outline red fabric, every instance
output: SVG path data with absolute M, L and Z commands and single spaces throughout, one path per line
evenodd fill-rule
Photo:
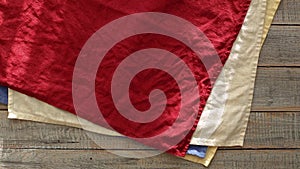
M 10 1 L 0 1 L 0 56 L 0 84 L 8 86 L 16 90 L 37 98 L 59 108 L 75 113 L 72 98 L 72 76 L 75 63 L 81 49 L 85 43 L 93 33 L 106 24 L 125 15 L 141 12 L 155 11 L 171 14 L 186 19 L 203 31 L 216 49 L 223 64 L 227 59 L 234 41 L 240 29 L 251 0 L 238 0 L 232 1 L 214 0 L 210 1 L 202 0 L 195 1 L 185 0 L 162 0 L 158 1 L 148 0 L 133 0 L 129 1 L 121 0 L 12 0 Z M 210 93 L 212 84 L 207 79 L 207 71 L 202 64 L 195 56 L 192 50 L 177 40 L 162 35 L 144 34 L 130 37 L 116 44 L 105 57 L 105 61 L 101 63 L 96 81 L 96 95 L 99 106 L 108 123 L 116 130 L 128 136 L 139 138 L 147 138 L 165 131 L 176 119 L 181 101 L 178 87 L 173 79 L 166 72 L 150 69 L 140 72 L 133 80 L 129 90 L 131 102 L 139 110 L 147 110 L 150 106 L 148 99 L 149 92 L 157 88 L 164 91 L 168 99 L 166 109 L 159 119 L 147 124 L 132 122 L 119 115 L 113 104 L 110 91 L 110 83 L 113 72 L 122 60 L 135 51 L 147 48 L 159 48 L 168 50 L 175 54 L 189 66 L 194 74 L 200 89 L 199 93 L 201 97 L 199 108 L 198 117 L 189 133 L 181 142 L 174 146 L 168 152 L 175 155 L 184 156 L 207 99 Z M 100 125 L 104 125 L 103 119 L 99 119 L 88 112 L 81 117 Z M 82 93 L 83 97 L 90 93 Z M 215 70 L 217 76 L 220 70 Z M 167 145 L 169 143 L 158 143 Z

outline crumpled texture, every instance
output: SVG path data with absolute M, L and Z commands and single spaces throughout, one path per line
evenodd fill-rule
M 8 118 L 11 119 L 28 120 L 40 122 L 53 124 L 64 125 L 79 128 L 84 128 L 89 131 L 100 134 L 112 136 L 122 136 L 122 135 L 112 130 L 107 129 L 85 120 L 81 118 L 80 121 L 85 121 L 84 123 L 80 123 L 77 116 L 65 111 L 61 110 L 46 103 L 44 103 L 36 99 L 12 90 L 9 90 Z M 204 158 L 207 150 L 207 146 L 198 146 L 192 145 L 194 146 L 189 146 L 189 150 L 188 149 L 187 154 L 196 155 L 200 158 Z M 189 152 L 190 149 L 193 152 L 189 153 Z
M 0 87 L 0 103 L 4 104 L 8 104 L 8 91 L 7 87 L 1 86 Z
M 267 0 L 267 2 L 262 1 L 258 2 L 252 1 L 254 7 L 250 6 L 249 11 L 250 15 L 246 16 L 245 22 L 233 47 L 229 58 L 216 82 L 205 108 L 197 128 L 190 144 L 214 146 L 243 146 L 246 129 L 251 109 L 251 105 L 253 97 L 254 85 L 256 74 L 259 55 L 261 48 L 266 37 L 272 21 L 281 0 Z M 258 8 L 262 8 L 265 10 L 258 10 Z M 226 92 L 223 91 L 224 87 Z
M 68 125 L 69 126 L 80 127 L 79 123 L 76 126 L 76 120 L 77 120 L 75 116 L 66 112 L 57 109 L 47 104 L 33 98 L 26 96 L 14 91 L 10 91 L 11 96 L 10 97 L 12 105 L 9 105 L 10 110 L 9 117 L 18 119 L 29 120 L 44 122 L 56 124 Z M 268 31 L 275 12 L 280 1 L 272 0 L 268 0 L 267 5 L 267 9 L 264 27 L 263 41 L 264 40 Z M 201 163 L 207 166 L 211 160 L 212 156 L 211 155 L 213 150 L 215 152 L 216 148 L 208 148 L 208 156 L 204 159 L 200 160 L 193 156 L 189 155 L 186 156 L 185 159 L 195 162 Z M 114 133 L 106 132 L 102 130 L 100 126 L 96 126 L 89 128 L 92 132 L 94 127 L 99 129 L 93 131 L 103 131 L 102 134 L 114 135 L 114 134 L 118 135 L 118 133 Z M 255 12 L 259 12 L 259 9 L 256 9 Z M 238 71 L 235 76 L 239 75 Z M 203 115 L 208 112 L 204 111 Z M 248 13 L 249 13 L 253 10 L 249 10 Z M 255 15 L 254 11 L 251 14 Z M 253 4 L 256 1 L 252 1 Z M 247 54 L 247 51 L 243 52 Z M 226 64 L 224 68 L 226 70 Z M 229 81 L 230 84 L 233 81 Z M 243 23 L 246 25 L 248 23 Z M 238 59 L 234 61 L 239 61 Z M 215 91 L 213 89 L 212 93 Z M 226 115 L 226 112 L 223 113 Z
M 20 118 L 25 120 L 29 120 L 45 122 L 53 121 L 56 116 L 56 123 L 62 124 L 69 125 L 68 123 L 73 126 L 76 122 L 71 115 L 66 116 L 63 114 L 68 113 L 61 110 L 55 108 L 51 108 L 44 103 L 35 99 L 31 98 L 27 96 L 23 96 L 16 92 L 11 93 L 15 99 L 20 97 L 23 99 L 18 99 L 12 100 L 12 107 L 14 107 L 14 104 L 20 105 L 19 108 L 26 107 L 31 107 L 31 109 L 26 109 L 29 111 L 15 109 L 11 108 L 13 114 L 9 117 Z M 234 144 L 238 144 L 241 145 L 243 136 L 242 130 L 239 130 L 239 132 L 232 132 L 232 130 L 240 127 L 235 127 L 240 123 L 232 123 L 227 129 L 220 132 L 213 137 L 210 138 L 212 132 L 207 136 L 202 135 L 202 140 L 204 144 L 215 145 L 216 141 L 218 145 L 227 146 Z M 206 125 L 206 128 L 211 127 L 207 132 L 212 131 L 217 128 L 221 122 L 222 111 L 214 111 L 220 113 L 218 114 L 209 115 L 213 121 L 207 121 L 206 119 L 209 111 L 211 110 L 206 107 L 200 120 L 199 125 L 197 129 L 202 127 L 200 125 Z M 267 9 L 264 26 L 263 41 L 264 41 L 270 26 L 275 13 L 280 1 L 278 0 L 267 0 Z M 208 101 L 209 104 L 213 104 L 215 102 L 219 102 L 214 104 L 220 109 L 220 105 L 226 104 L 226 96 L 225 98 L 226 93 L 221 93 L 216 90 L 222 79 L 223 78 L 219 78 L 216 83 L 216 85 L 212 91 L 211 96 Z M 239 55 L 239 57 L 232 61 L 235 65 L 239 65 L 239 62 L 243 62 L 243 59 L 257 59 L 250 56 L 253 56 L 247 53 L 251 50 L 246 51 L 237 51 L 237 54 L 232 51 L 231 58 L 235 55 Z M 231 118 L 230 113 L 227 115 L 232 109 L 228 109 L 223 114 L 223 119 L 227 119 L 227 122 Z M 246 80 L 242 80 L 244 81 L 238 82 L 242 86 L 252 85 Z M 247 111 L 243 112 L 239 110 L 239 114 L 244 114 L 244 119 L 250 110 L 246 109 Z M 253 42 L 250 40 L 242 44 L 250 46 Z M 227 140 L 218 141 L 218 138 L 225 138 L 221 135 L 227 135 L 226 136 Z M 234 75 L 238 80 L 241 73 L 238 71 Z M 224 65 L 223 71 L 229 68 L 230 65 Z M 246 104 L 240 104 L 241 109 L 245 109 Z M 249 74 L 248 77 L 248 81 L 255 77 Z M 227 79 L 232 79 L 233 75 L 228 74 Z M 229 87 L 234 81 L 232 80 L 227 82 Z M 223 97 L 219 97 L 215 97 L 215 101 L 212 96 L 223 96 Z M 234 139 L 230 138 L 232 134 L 237 136 L 233 136 Z M 251 24 L 245 23 L 245 25 L 253 26 Z M 102 134 L 108 134 L 111 132 L 106 132 Z M 251 87 L 246 88 L 251 91 Z M 60 123 L 61 119 L 65 123 Z M 248 38 L 256 37 L 253 35 Z M 248 26 L 245 26 L 241 29 L 244 29 Z M 237 138 L 240 133 L 240 139 Z M 252 15 L 256 14 L 252 11 Z M 255 18 L 253 18 L 259 20 L 259 17 Z M 242 45 L 238 43 L 237 43 L 235 45 Z M 246 76 L 243 72 L 242 76 Z M 240 36 L 246 36 L 241 34 Z M 237 47 L 233 47 L 234 50 Z M 231 106 L 237 106 L 236 104 Z M 195 142 L 200 144 L 200 142 Z M 258 14 L 258 10 L 254 10 L 257 11 Z M 257 23 L 260 21 L 256 21 Z M 214 93 L 218 92 L 218 94 Z
M 0 70 L 0 83 L 18 91 L 37 98 L 59 108 L 75 113 L 72 101 L 72 74 L 76 59 L 84 43 L 98 29 L 113 20 L 132 13 L 151 11 L 169 13 L 186 19 L 202 30 L 215 47 L 223 64 L 227 59 L 231 48 L 240 28 L 249 5 L 250 1 L 201 1 L 197 3 L 186 1 L 179 1 L 175 3 L 171 1 L 125 1 L 103 1 L 99 0 L 88 3 L 82 0 L 72 2 L 63 0 L 59 1 L 46 1 L 24 0 L 20 1 L 5 1 L 1 6 L 3 20 L 0 27 L 1 53 L 1 66 L 6 68 Z M 128 38 L 116 45 L 105 57 L 110 58 L 103 65 L 99 73 L 109 73 L 111 67 L 110 63 L 115 61 L 115 57 L 123 58 L 129 52 L 151 47 L 163 48 L 171 51 L 187 62 L 197 76 L 195 77 L 200 90 L 201 99 L 199 107 L 198 119 L 209 95 L 213 81 L 218 76 L 221 65 L 213 65 L 210 70 L 206 70 L 196 58 L 192 51 L 181 43 L 171 38 L 158 35 L 151 35 L 147 34 Z M 135 138 L 156 135 L 167 129 L 177 116 L 179 106 L 167 106 L 165 118 L 161 118 L 153 124 L 147 125 L 133 122 L 131 126 L 124 122 L 114 107 L 110 105 L 110 92 L 106 86 L 111 82 L 102 76 L 97 76 L 96 83 L 96 91 L 102 91 L 96 94 L 97 100 L 105 103 L 103 112 L 106 119 L 118 132 Z M 169 153 L 180 156 L 184 156 L 198 121 L 196 120 L 192 129 L 186 127 L 184 120 L 180 129 L 176 129 L 175 135 L 180 135 L 184 132 L 189 132 L 182 141 L 170 149 Z M 160 87 L 170 92 L 165 92 L 166 96 L 172 98 L 168 104 L 179 103 L 180 98 L 169 86 L 177 88 L 175 84 L 169 84 L 171 79 L 165 78 L 165 84 L 149 85 L 147 90 L 151 90 L 151 87 Z M 96 124 L 106 126 L 104 119 L 98 119 L 95 115 L 87 113 L 81 117 Z M 207 72 L 215 72 L 211 82 L 207 80 Z M 161 141 L 159 146 L 168 147 L 169 143 Z M 144 109 L 149 104 L 145 100 L 140 108 Z M 161 77 L 166 75 L 162 72 L 157 72 Z M 151 76 L 151 71 L 143 73 Z M 82 93 L 84 98 L 90 93 Z M 133 86 L 142 86 L 138 83 Z M 164 42 L 163 47 L 160 42 Z

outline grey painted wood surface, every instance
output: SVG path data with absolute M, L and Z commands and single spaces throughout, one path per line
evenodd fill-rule
M 80 129 L 63 126 L 16 120 L 6 120 L 5 118 L 8 112 L 1 111 L 0 118 L 2 119 L 0 122 L 0 138 L 2 138 L 3 148 L 34 149 L 68 149 L 73 150 L 88 149 L 93 150 L 97 149 L 99 150 L 104 148 L 96 144 L 107 142 L 107 147 L 112 147 L 112 149 L 122 149 L 122 147 L 128 147 L 133 144 L 137 144 L 137 143 L 126 138 L 107 136 L 90 133 Z M 244 147 L 241 149 L 263 148 L 267 149 L 268 148 L 280 149 L 285 148 L 300 148 L 300 112 L 251 112 L 250 118 L 246 134 Z M 144 147 L 142 149 L 149 150 L 152 148 Z M 130 150 L 138 150 L 132 148 Z
M 172 156 L 167 154 L 163 154 L 153 157 L 145 159 L 128 159 L 117 156 L 107 152 L 104 150 L 65 150 L 25 149 L 11 149 L 3 151 L 2 156 L 2 162 L 0 166 L 13 169 L 30 169 L 34 168 L 39 169 L 50 168 L 48 169 L 69 168 L 75 169 L 82 168 L 86 169 L 91 168 L 97 168 L 105 169 L 109 168 L 116 169 L 125 169 L 142 168 L 151 169 L 155 168 L 160 169 L 196 169 L 203 168 L 198 164 L 192 163 Z M 210 167 L 212 169 L 226 169 L 239 168 L 243 169 L 248 168 L 255 168 L 260 169 L 264 168 L 281 169 L 300 168 L 300 161 L 299 163 L 300 151 L 291 149 L 293 150 L 220 150 L 215 157 L 213 162 Z
M 273 25 L 274 24 L 280 24 L 285 25 L 290 24 L 300 24 L 300 5 L 300 1 L 298 0 L 282 0 L 276 15 L 274 19 Z
M 257 74 L 252 109 L 254 111 L 300 111 L 300 67 L 260 67 Z
M 275 25 L 271 26 L 270 31 L 263 47 L 261 53 L 259 61 L 259 66 L 296 66 L 300 67 L 300 55 L 299 51 L 300 45 L 300 25 L 298 26 L 273 26 Z
M 276 15 L 269 34 L 263 47 L 261 54 L 256 82 L 253 104 L 248 127 L 246 134 L 244 147 L 224 148 L 220 148 L 210 167 L 211 169 L 220 168 L 253 168 L 257 169 L 264 168 L 281 168 L 296 169 L 300 168 L 300 48 L 300 0 L 283 0 Z M 6 106 L 0 104 L 0 141 L 0 168 L 6 168 L 13 169 L 20 168 L 24 169 L 41 168 L 114 168 L 171 168 L 202 168 L 201 165 L 186 161 L 167 154 L 163 154 L 153 157 L 139 160 L 120 157 L 110 153 L 97 145 L 93 140 L 104 142 L 105 141 L 114 146 L 114 149 L 127 153 L 135 152 L 139 153 L 153 151 L 150 147 L 145 147 L 138 149 L 126 149 L 122 148 L 136 143 L 124 138 L 119 138 L 90 134 L 89 135 L 83 130 L 69 127 L 16 120 L 6 120 L 7 113 Z

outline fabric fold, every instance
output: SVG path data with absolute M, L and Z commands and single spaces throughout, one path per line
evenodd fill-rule
M 244 135 L 243 131 L 238 127 L 240 131 L 235 134 L 235 138 L 239 138 L 237 143 L 235 139 L 230 139 L 230 135 L 233 133 L 232 130 L 241 123 L 232 123 L 230 127 L 227 124 L 228 129 L 225 130 L 225 126 L 222 130 L 217 128 L 220 126 L 222 120 L 228 122 L 232 116 L 232 111 L 230 108 L 230 106 L 241 106 L 244 111 L 240 111 L 237 113 L 241 115 L 247 119 L 247 112 L 250 112 L 249 105 L 248 110 L 244 103 L 240 105 L 226 103 L 227 98 L 225 93 L 218 93 L 218 87 L 216 87 L 212 90 L 212 94 L 208 101 L 209 105 L 210 104 L 218 105 L 216 107 L 210 106 L 211 108 L 206 107 L 200 120 L 199 126 L 204 125 L 207 129 L 209 126 L 213 129 L 217 129 L 215 133 L 220 133 L 213 136 L 210 135 L 214 132 L 210 129 L 203 132 L 209 133 L 202 137 L 195 135 L 193 143 L 198 144 L 202 143 L 205 145 L 211 145 L 215 146 L 218 145 L 223 146 L 238 145 L 242 145 L 242 139 Z M 15 95 L 16 98 L 23 97 L 23 99 L 18 101 L 12 100 L 12 108 L 14 103 L 21 105 L 27 105 L 34 104 L 30 107 L 34 107 L 37 109 L 32 109 L 28 111 L 22 110 L 12 110 L 11 117 L 44 122 L 51 122 L 55 118 L 59 124 L 74 126 L 76 123 L 76 118 L 71 115 L 67 116 L 64 115 L 64 111 L 57 109 L 45 104 L 43 106 L 43 102 L 37 100 L 29 97 L 21 96 L 16 92 L 12 92 L 12 95 Z M 246 93 L 254 89 L 250 87 L 252 83 L 244 83 L 253 80 L 254 76 L 236 71 L 234 75 L 226 74 L 228 75 L 227 80 L 236 76 L 235 80 L 226 81 L 226 78 L 224 81 L 227 83 L 222 83 L 221 79 L 216 81 L 217 86 L 224 88 L 231 86 L 234 82 L 244 86 L 246 86 Z M 263 40 L 265 39 L 276 10 L 279 4 L 280 0 L 267 0 L 267 10 L 266 14 L 264 27 Z M 249 54 L 249 50 L 247 51 L 242 51 L 238 50 L 235 54 L 233 50 L 231 56 L 232 57 L 240 56 L 232 62 L 239 66 L 239 62 L 243 62 L 243 57 L 254 62 L 258 59 Z M 250 78 L 242 82 L 238 80 L 240 76 L 245 76 Z M 206 118 L 219 119 L 215 121 L 206 121 Z M 219 105 L 225 105 L 224 107 L 229 107 L 228 109 L 222 111 L 222 106 Z M 214 108 L 215 114 L 208 114 L 213 110 L 209 110 Z M 220 135 L 223 140 L 218 141 L 218 135 Z M 245 23 L 246 27 L 251 25 L 251 23 Z M 229 68 L 230 66 L 225 65 L 224 70 Z M 262 17 L 253 18 L 257 21 Z M 251 37 L 253 37 L 252 39 L 257 35 L 253 33 Z M 229 140 L 223 142 L 225 137 Z M 238 47 L 242 44 L 237 43 Z M 201 140 L 196 141 L 198 137 Z M 251 73 L 255 75 L 255 71 Z M 248 97 L 252 97 L 250 93 Z M 247 102 L 251 102 L 250 98 Z M 250 42 L 244 45 L 249 45 Z M 239 93 L 241 91 L 235 90 Z M 50 114 L 46 112 L 53 112 Z M 214 142 L 217 140 L 216 145 Z M 219 98 L 218 96 L 224 96 Z M 236 67 L 231 65 L 233 68 Z M 222 112 L 224 112 L 222 117 Z M 251 66 L 255 66 L 255 64 Z M 107 132 L 108 134 L 111 132 Z M 53 115 L 51 118 L 52 113 Z
M 77 113 L 82 118 L 107 128 L 114 129 L 123 134 L 159 149 L 169 149 L 169 153 L 179 156 L 184 156 L 214 82 L 219 74 L 222 64 L 226 62 L 233 43 L 240 29 L 249 6 L 251 0 L 223 1 L 201 1 L 194 3 L 182 0 L 172 4 L 170 0 L 160 1 L 115 1 L 108 2 L 100 0 L 89 3 L 81 0 L 75 2 L 65 1 L 57 1 L 53 2 L 43 1 L 25 0 L 21 1 L 8 1 L 3 8 L 4 19 L 0 27 L 0 40 L 4 40 L 8 43 L 1 44 L 1 64 L 6 64 L 6 69 L 0 69 L 0 83 L 20 92 L 29 95 L 72 113 Z M 188 77 L 177 75 L 182 78 L 183 86 L 176 84 L 168 74 L 163 71 L 148 69 L 138 74 L 129 88 L 130 100 L 138 110 L 147 110 L 149 106 L 148 96 L 153 89 L 161 89 L 166 95 L 166 108 L 161 117 L 152 123 L 138 123 L 134 120 L 129 120 L 123 117 L 115 106 L 114 94 L 118 90 L 110 90 L 111 84 L 119 85 L 123 83 L 113 83 L 114 72 L 125 58 L 131 54 L 147 48 L 158 48 L 169 51 L 178 56 L 177 60 L 171 62 L 160 58 L 158 63 L 145 61 L 144 63 L 151 63 L 155 66 L 169 62 L 165 66 L 180 65 L 178 60 L 182 60 L 195 76 Z M 193 38 L 183 41 L 157 33 L 164 32 L 171 27 L 175 36 L 191 36 Z M 188 98 L 183 106 L 190 113 L 194 112 L 198 113 L 195 121 L 193 116 L 178 112 L 182 96 Z M 184 25 L 178 24 L 174 27 L 165 25 L 175 23 L 171 20 L 152 17 L 159 16 L 172 17 L 185 23 Z M 111 48 L 103 49 L 112 36 L 126 36 L 117 43 L 110 42 Z M 192 49 L 200 42 L 204 43 L 200 58 Z M 93 60 L 85 59 L 92 58 L 97 52 L 105 52 L 98 57 L 104 58 L 100 65 Z M 201 30 L 205 36 L 196 36 L 191 30 L 186 30 L 188 25 L 192 29 Z M 196 87 L 189 88 L 192 83 L 184 83 L 186 79 L 190 79 L 195 77 Z M 206 51 L 209 47 L 215 48 L 219 58 L 213 61 L 211 57 L 215 55 L 214 51 Z M 126 81 L 130 72 L 123 72 L 118 78 Z M 179 120 L 179 125 L 172 125 L 178 114 L 186 120 Z M 123 23 L 123 25 L 109 29 L 105 26 L 117 23 Z M 174 137 L 184 137 L 179 143 L 173 144 L 175 141 Z M 129 100 L 118 96 L 116 103 Z M 137 17 L 129 22 L 123 22 L 127 17 Z M 152 30 L 131 35 L 141 29 Z M 78 59 L 89 64 L 76 64 Z M 197 93 L 200 98 L 195 95 L 188 97 L 188 93 Z M 88 42 L 95 42 L 92 46 L 86 46 Z M 103 30 L 109 33 L 97 35 Z M 191 89 L 194 92 L 187 92 L 177 93 Z M 160 108 L 162 102 L 158 102 L 156 107 Z M 170 132 L 166 136 L 161 134 L 166 131 Z M 153 136 L 158 137 L 156 141 L 151 140 Z M 183 30 L 173 31 L 182 27 L 186 28 Z M 151 16 L 144 22 L 145 16 Z M 188 48 L 185 43 L 193 45 Z M 204 65 L 203 61 L 207 61 L 208 65 Z M 136 67 L 129 64 L 130 69 Z M 152 96 L 160 95 L 156 92 Z M 190 122 L 194 123 L 190 129 Z M 137 90 L 141 87 L 146 90 Z M 14 18 L 7 17 L 6 15 L 13 16 Z M 126 66 L 123 70 L 129 70 Z M 154 145 L 157 141 L 160 145 Z M 74 96 L 77 91 L 81 92 Z M 152 26 L 157 26 L 154 30 Z M 136 61 L 141 61 L 139 57 Z M 159 96 L 159 100 L 164 98 Z M 95 103 L 90 101 L 95 99 Z M 102 113 L 105 118 L 101 118 Z
M 209 98 L 197 128 L 190 144 L 214 146 L 243 146 L 244 138 L 250 113 L 251 105 L 253 96 L 254 84 L 256 75 L 258 60 L 261 48 L 266 37 L 272 21 L 281 0 L 268 0 L 266 7 L 263 4 L 263 8 L 267 8 L 267 10 L 257 10 L 253 8 L 249 12 L 253 14 L 246 17 L 243 27 L 235 43 L 228 61 L 225 65 L 215 85 Z M 256 7 L 264 2 L 257 2 Z M 225 88 L 226 92 L 221 90 Z
M 56 109 L 58 110 L 52 109 L 46 108 L 45 110 L 41 109 L 38 111 L 32 109 L 26 113 L 19 112 L 15 111 L 16 110 L 11 110 L 10 114 L 10 118 L 15 118 L 20 119 L 29 120 L 59 124 L 65 125 L 74 126 L 76 127 L 75 122 L 76 124 L 76 118 L 72 118 L 71 115 L 67 117 L 61 116 L 60 112 L 61 113 L 64 114 L 62 110 Z M 277 7 L 273 7 L 279 4 L 279 1 L 268 0 L 267 5 L 268 10 L 266 11 L 267 15 L 265 19 L 265 24 L 263 29 L 268 30 L 273 17 Z M 56 123 L 51 120 L 52 118 L 47 117 L 49 113 L 42 113 L 44 112 L 53 112 L 54 116 L 52 117 L 61 117 L 63 118 L 56 119 Z M 39 101 L 38 100 L 34 101 L 34 99 L 27 96 L 25 97 L 27 98 L 21 100 L 28 100 L 28 104 L 30 104 L 36 102 L 40 102 L 40 104 L 46 104 Z M 190 156 L 186 156 L 185 159 L 196 162 L 199 161 L 196 157 Z M 22 101 L 19 103 L 16 101 L 12 100 L 15 104 L 22 105 Z M 19 93 L 11 91 L 14 93 L 11 95 L 15 95 L 19 97 Z M 215 154 L 213 153 L 209 153 L 212 149 L 211 146 L 208 150 L 208 154 Z M 263 38 L 264 39 L 268 31 L 264 31 Z M 103 134 L 110 134 L 110 132 L 103 132 Z M 251 25 L 249 22 L 243 24 L 247 25 Z M 39 106 L 32 106 L 34 107 L 38 107 L 42 108 L 44 106 Z M 256 12 L 259 12 L 261 10 L 256 9 Z M 217 148 L 215 147 L 212 152 L 214 152 Z M 238 72 L 234 75 L 237 76 L 239 75 Z M 206 109 L 203 113 L 203 114 L 207 113 Z M 117 135 L 117 133 L 111 133 L 112 135 L 115 134 Z M 224 117 L 226 114 L 226 112 L 224 112 Z M 200 160 L 202 163 L 203 164 L 203 160 Z M 229 81 L 230 84 L 233 81 Z M 13 105 L 12 105 L 8 107 L 13 107 Z M 212 92 L 215 93 L 214 89 Z M 102 130 L 97 130 L 98 132 Z M 20 110 L 22 111 L 24 112 L 24 110 Z M 30 117 L 31 115 L 32 113 L 32 117 Z M 254 14 L 253 12 L 252 15 Z M 69 119 L 74 119 L 72 120 Z M 212 159 L 208 160 L 209 161 Z
M 21 113 L 27 111 L 21 109 L 22 112 L 20 112 L 13 110 L 15 109 L 13 105 L 18 103 L 18 104 L 22 105 L 22 101 L 19 103 L 13 99 L 12 100 L 13 104 L 8 107 L 11 107 L 9 115 L 9 118 L 13 118 L 20 119 L 37 121 L 58 124 L 66 125 L 70 126 L 79 127 L 81 126 L 76 125 L 76 117 L 72 118 L 71 115 L 64 118 L 65 117 L 60 115 L 65 113 L 63 111 L 58 109 L 60 111 L 54 111 L 48 108 L 43 109 L 40 111 L 34 111 L 36 110 L 30 111 L 30 108 L 28 112 L 28 113 Z M 263 41 L 264 41 L 270 26 L 272 20 L 279 4 L 280 0 L 268 0 L 267 3 L 267 10 L 264 25 Z M 209 139 L 204 139 L 198 140 L 195 142 L 200 144 L 201 142 L 205 143 L 209 145 L 219 145 L 226 146 L 234 144 L 238 144 L 240 145 L 242 141 L 240 139 L 239 143 L 230 141 L 230 137 L 228 137 L 229 141 L 223 142 L 221 145 L 221 141 L 218 141 L 218 139 L 217 135 L 211 136 L 212 135 L 203 138 L 207 138 Z M 48 117 L 48 113 L 40 113 L 42 112 L 55 112 L 58 114 L 52 113 L 55 115 L 52 117 L 63 117 L 59 119 L 52 118 L 54 119 L 50 120 L 53 119 Z M 10 98 L 13 98 L 15 94 L 18 98 L 20 94 L 16 92 L 10 90 L 11 96 Z M 119 135 L 116 133 L 109 131 L 105 131 L 101 134 L 115 135 Z M 34 99 L 27 96 L 26 96 L 25 100 L 29 100 L 29 104 L 30 103 L 34 102 Z M 199 161 L 194 159 L 197 158 L 192 156 L 187 156 L 185 157 L 192 157 L 188 160 L 195 161 Z M 218 129 L 214 132 L 220 134 L 221 129 Z M 224 110 L 223 116 L 225 117 L 227 113 L 228 109 L 227 111 Z M 206 107 L 203 113 L 204 115 L 207 111 L 208 112 Z M 234 76 L 238 77 L 239 73 L 237 72 Z M 40 102 L 40 104 L 46 104 L 37 100 L 36 101 L 36 102 Z M 227 83 L 232 84 L 232 80 Z M 227 133 L 226 131 L 224 135 L 228 135 L 228 131 Z M 242 133 L 240 137 L 245 137 Z M 221 82 L 217 80 L 216 84 Z M 209 103 L 212 96 L 211 96 L 208 101 Z M 213 89 L 212 94 L 216 91 Z M 44 107 L 38 105 L 37 107 Z M 222 101 L 218 102 L 222 104 Z M 210 149 L 208 149 L 208 152 L 210 152 Z M 201 123 L 201 119 L 200 121 L 199 125 Z M 102 130 L 97 130 L 98 132 Z M 63 119 L 67 119 L 68 120 L 63 120 Z M 98 127 L 99 126 L 94 126 L 94 127 Z M 90 129 L 93 130 L 93 127 Z M 219 126 L 221 125 L 217 125 L 215 126 Z M 208 122 L 203 121 L 206 123 Z M 252 78 L 254 78 L 253 75 Z M 223 136 L 220 137 L 223 138 Z M 230 117 L 229 115 L 228 118 Z M 72 119 L 74 120 L 69 120 Z

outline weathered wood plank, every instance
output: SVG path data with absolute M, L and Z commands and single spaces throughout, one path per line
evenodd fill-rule
M 272 26 L 262 49 L 259 61 L 259 66 L 300 66 L 300 26 Z
M 277 12 L 275 16 L 274 21 L 273 23 L 278 24 L 300 24 L 300 1 L 298 0 L 282 0 Z
M 108 149 L 152 149 L 148 147 L 144 146 L 136 148 L 132 146 L 138 143 L 125 138 L 105 136 L 91 133 L 87 134 L 84 130 L 74 128 L 57 125 L 52 125 L 40 123 L 15 120 L 9 120 L 5 119 L 6 115 L 6 112 L 1 112 L 0 118 L 0 138 L 3 138 L 3 146 L 6 148 L 26 148 L 49 149 L 103 149 L 99 145 Z M 277 112 L 268 112 L 264 113 L 256 112 L 251 112 L 250 119 L 246 135 L 244 148 L 248 149 L 249 148 L 300 148 L 300 112 L 287 112 L 283 113 Z
M 300 68 L 259 68 L 258 71 L 254 93 L 254 97 L 252 109 L 254 111 L 278 111 L 276 110 L 285 111 L 299 111 L 300 109 Z
M 101 168 L 105 169 L 109 168 L 118 169 L 151 168 L 170 169 L 191 168 L 189 169 L 198 168 L 205 168 L 199 164 L 189 162 L 167 154 L 163 154 L 153 157 L 141 159 L 133 159 L 121 157 L 102 150 L 77 150 L 73 151 L 59 150 L 54 151 L 46 150 L 35 150 L 31 149 L 27 150 L 20 150 L 10 149 L 8 150 L 3 150 L 0 166 L 4 168 L 12 168 L 16 169 L 20 168 L 25 169 L 40 168 L 47 169 L 66 168 L 70 169 L 74 168 Z M 252 169 L 262 168 L 283 169 L 287 168 L 292 169 L 300 168 L 300 150 L 270 150 L 269 151 L 263 150 L 219 150 L 209 169 L 229 168 L 231 169 L 246 168 Z
M 287 112 L 281 113 L 277 112 L 269 113 L 271 112 L 265 113 L 258 113 L 252 112 L 249 120 L 245 138 L 245 143 L 243 148 L 300 148 L 300 112 L 295 113 L 291 112 Z

